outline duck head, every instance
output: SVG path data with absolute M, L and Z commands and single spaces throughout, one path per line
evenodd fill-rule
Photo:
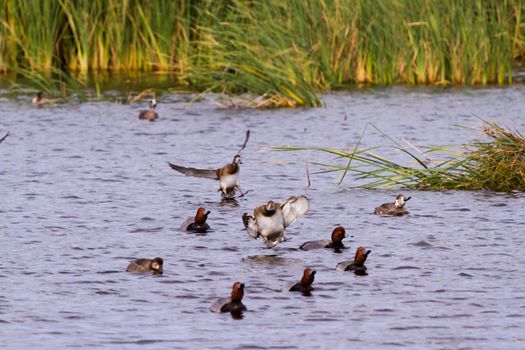
M 302 287 L 305 288 L 309 288 L 314 281 L 314 279 L 316 272 L 316 271 L 309 268 L 305 268 L 303 275 L 303 276 L 300 282 Z
M 231 295 L 231 301 L 234 302 L 238 302 L 242 301 L 244 294 L 244 283 L 236 282 L 233 285 Z
M 342 243 L 342 241 L 346 236 L 346 232 L 344 227 L 340 226 L 337 226 L 333 231 L 331 237 L 332 243 L 338 243 L 338 244 Z
M 237 155 L 235 155 L 232 161 L 232 164 L 238 165 L 236 164 L 242 164 L 241 157 L 238 153 Z
M 357 249 L 354 260 L 354 263 L 359 264 L 364 264 L 367 258 L 368 254 L 372 253 L 371 252 L 370 250 L 366 250 L 366 248 L 361 246 Z
M 163 259 L 159 257 L 157 257 L 151 262 L 151 266 L 152 270 L 156 271 L 157 272 L 162 272 L 163 268 Z
M 405 204 L 405 202 L 411 199 L 411 197 L 409 197 L 405 198 L 402 194 L 398 194 L 396 198 L 395 205 L 396 208 L 403 208 Z
M 42 102 L 43 97 L 43 93 L 44 92 L 41 91 L 37 92 L 36 97 L 33 98 L 32 101 L 33 104 L 38 104 L 41 100 Z
M 151 109 L 155 109 L 157 105 L 157 103 L 154 97 L 150 102 L 150 107 Z
M 205 223 L 209 214 L 210 214 L 210 211 L 207 211 L 207 213 L 203 207 L 199 207 L 201 208 L 198 208 L 196 215 L 194 219 L 194 223 L 198 225 L 201 225 Z
M 276 207 L 274 202 L 270 200 L 271 201 L 268 201 L 264 208 L 265 210 L 265 214 L 269 215 L 269 216 L 273 215 L 274 212 L 275 214 Z

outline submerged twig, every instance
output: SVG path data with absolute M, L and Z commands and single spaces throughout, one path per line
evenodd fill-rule
M 7 131 L 5 135 L 0 139 L 0 143 L 1 143 L 8 137 L 9 133 L 9 131 Z
M 308 190 L 310 188 L 311 184 L 309 172 L 308 163 L 308 159 L 309 158 L 305 157 L 305 164 L 307 180 L 308 185 L 307 186 Z

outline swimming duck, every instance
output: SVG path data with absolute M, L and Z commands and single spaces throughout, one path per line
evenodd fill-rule
M 284 201 L 282 204 L 270 200 L 266 203 L 255 208 L 253 216 L 251 216 L 246 213 L 243 214 L 243 223 L 249 235 L 255 239 L 261 236 L 267 248 L 271 248 L 284 241 L 285 237 L 284 232 L 285 228 L 297 220 L 297 218 L 305 214 L 309 209 L 309 199 L 305 196 L 292 196 Z
M 185 231 L 191 231 L 201 233 L 203 233 L 210 229 L 210 226 L 206 222 L 207 218 L 211 211 L 206 212 L 204 208 L 200 207 L 197 211 L 195 217 L 189 218 L 182 223 L 181 229 Z
M 231 295 L 229 298 L 221 298 L 217 300 L 211 305 L 210 310 L 214 312 L 220 313 L 229 312 L 233 314 L 236 313 L 241 313 L 247 310 L 246 306 L 242 302 L 244 294 L 244 284 L 236 281 L 233 285 Z
M 157 257 L 153 259 L 145 259 L 143 258 L 132 261 L 128 266 L 126 270 L 128 272 L 148 272 L 159 273 L 159 274 L 163 272 L 163 258 Z
M 181 166 L 167 162 L 172 169 L 188 176 L 207 178 L 217 180 L 219 181 L 219 190 L 223 199 L 234 199 L 236 190 L 239 190 L 243 196 L 240 186 L 240 179 L 239 179 L 241 159 L 240 153 L 245 147 L 251 131 L 247 130 L 245 142 L 237 154 L 233 158 L 232 162 L 218 169 L 200 169 Z
M 305 268 L 302 279 L 300 281 L 296 282 L 289 283 L 284 286 L 283 291 L 300 292 L 304 294 L 307 294 L 313 290 L 312 286 L 311 286 L 314 281 L 315 273 L 317 272 L 309 268 Z
M 144 119 L 149 121 L 153 121 L 157 119 L 158 117 L 158 113 L 157 115 L 156 108 L 157 104 L 155 99 L 153 98 L 150 102 L 150 108 L 151 109 L 147 110 L 140 111 L 139 115 L 139 119 Z
M 322 240 L 310 241 L 303 243 L 300 247 L 300 249 L 305 251 L 324 248 L 334 249 L 334 251 L 340 253 L 342 249 L 346 249 L 346 248 L 342 241 L 346 236 L 346 232 L 344 227 L 338 225 L 333 231 L 331 236 L 331 240 Z
M 405 198 L 402 194 L 398 194 L 394 203 L 385 203 L 378 207 L 374 209 L 374 214 L 382 215 L 386 215 L 401 216 L 410 213 L 404 208 L 405 202 L 411 199 L 411 197 Z
M 41 105 L 55 102 L 59 100 L 58 98 L 48 97 L 50 96 L 45 96 L 43 92 L 41 91 L 37 93 L 37 95 L 32 100 L 32 104 L 37 105 Z
M 366 275 L 367 268 L 364 264 L 368 256 L 371 252 L 370 250 L 366 250 L 366 248 L 361 246 L 357 250 L 353 261 L 344 261 L 337 264 L 336 269 L 338 271 L 354 271 L 355 274 L 360 275 Z

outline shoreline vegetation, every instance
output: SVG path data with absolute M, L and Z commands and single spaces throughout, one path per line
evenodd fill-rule
M 366 182 L 359 186 L 367 189 L 393 187 L 422 190 L 440 190 L 444 189 L 463 190 L 490 190 L 500 192 L 525 191 L 525 138 L 519 131 L 507 129 L 493 122 L 483 121 L 483 133 L 489 140 L 477 140 L 464 145 L 458 149 L 458 145 L 449 145 L 437 147 L 418 147 L 403 139 L 405 145 L 399 143 L 371 124 L 370 125 L 392 142 L 392 146 L 359 149 L 360 142 L 366 131 L 351 152 L 332 148 L 275 146 L 271 149 L 278 151 L 321 151 L 346 160 L 346 165 L 316 164 L 326 169 L 318 173 L 341 172 L 340 185 L 347 173 L 355 174 L 354 180 Z M 382 149 L 393 150 L 407 156 L 409 160 L 408 165 L 388 159 L 377 152 Z
M 525 3 L 520 0 L 402 0 L 380 1 L 358 0 L 288 0 L 267 2 L 242 0 L 156 0 L 147 2 L 123 0 L 0 0 L 0 72 L 17 74 L 39 83 L 38 87 L 46 92 L 59 91 L 57 81 L 76 91 L 83 87 L 84 76 L 98 73 L 169 72 L 174 86 L 184 86 L 194 91 L 233 94 L 249 93 L 258 98 L 254 106 L 272 107 L 321 106 L 320 93 L 361 84 L 392 84 L 396 83 L 444 85 L 451 84 L 479 85 L 512 83 L 512 70 L 525 63 Z

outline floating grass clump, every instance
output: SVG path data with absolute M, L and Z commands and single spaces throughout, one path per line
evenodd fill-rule
M 525 137 L 517 131 L 507 130 L 495 123 L 485 122 L 485 134 L 490 139 L 486 141 L 476 141 L 463 146 L 463 151 L 454 150 L 455 146 L 445 146 L 429 148 L 424 148 L 424 153 L 416 147 L 408 143 L 409 147 L 404 147 L 387 136 L 395 144 L 387 148 L 401 152 L 418 165 L 406 165 L 386 158 L 376 152 L 383 147 L 361 149 L 355 148 L 352 153 L 330 148 L 285 147 L 274 147 L 274 149 L 284 151 L 315 150 L 329 153 L 348 160 L 346 165 L 317 164 L 327 169 L 320 172 L 342 172 L 341 181 L 348 172 L 356 175 L 355 180 L 361 183 L 360 187 L 369 188 L 390 187 L 394 186 L 411 189 L 425 189 L 434 190 L 445 189 L 468 190 L 489 190 L 506 192 L 516 190 L 525 191 Z
M 0 71 L 8 72 L 23 69 L 49 73 L 56 68 L 83 75 L 89 72 L 169 71 L 176 74 L 175 84 L 192 84 L 194 89 L 202 91 L 218 91 L 230 94 L 249 92 L 256 96 L 264 96 L 263 103 L 253 103 L 258 107 L 281 106 L 321 106 L 317 93 L 356 84 L 385 84 L 398 83 L 421 84 L 503 84 L 512 82 L 512 67 L 521 65 L 525 56 L 525 5 L 522 0 L 403 0 L 381 1 L 357 0 L 293 0 L 271 1 L 236 0 L 162 0 L 148 1 L 110 0 L 0 0 Z

